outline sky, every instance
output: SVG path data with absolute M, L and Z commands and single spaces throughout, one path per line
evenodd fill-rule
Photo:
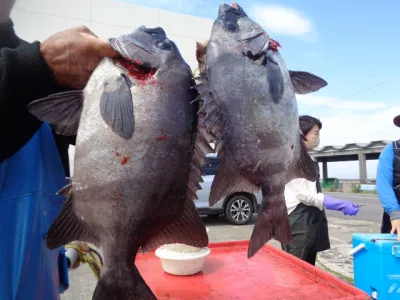
M 313 94 L 297 96 L 299 114 L 309 114 L 319 118 L 323 124 L 321 132 L 321 145 L 342 145 L 346 143 L 367 143 L 374 140 L 392 140 L 400 138 L 400 129 L 393 125 L 392 120 L 395 115 L 400 114 L 400 98 L 397 91 L 400 84 L 400 19 L 398 15 L 400 8 L 400 1 L 396 0 L 375 1 L 371 0 L 334 1 L 296 0 L 266 1 L 256 1 L 245 0 L 238 2 L 251 18 L 263 26 L 270 35 L 283 46 L 279 50 L 289 69 L 294 70 L 308 71 L 323 78 L 328 82 L 328 86 Z M 120 0 L 127 2 L 212 19 L 216 18 L 220 1 L 208 0 Z M 358 162 L 330 164 L 330 176 L 358 178 Z M 368 177 L 374 179 L 377 161 L 368 161 Z

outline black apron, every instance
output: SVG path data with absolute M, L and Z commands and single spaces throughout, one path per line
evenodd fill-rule
M 330 249 L 330 244 L 328 230 L 328 225 L 325 211 L 313 206 L 308 206 L 302 203 L 301 202 L 289 216 L 291 226 L 292 236 L 291 242 L 287 245 L 282 245 L 283 250 L 293 255 L 314 265 L 317 252 L 318 252 Z M 321 188 L 319 180 L 319 170 L 318 163 L 314 162 L 317 172 L 317 180 L 316 184 L 317 188 L 317 192 L 321 192 Z

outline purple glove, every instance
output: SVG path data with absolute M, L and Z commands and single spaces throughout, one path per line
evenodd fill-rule
M 324 195 L 324 198 L 323 203 L 326 208 L 331 210 L 335 210 L 342 211 L 344 215 L 349 215 L 354 216 L 358 213 L 359 209 L 358 205 L 355 204 L 349 201 L 343 200 L 338 199 Z

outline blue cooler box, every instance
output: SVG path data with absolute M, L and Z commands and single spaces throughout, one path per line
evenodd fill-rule
M 354 276 L 355 286 L 369 294 L 373 299 L 386 300 L 400 300 L 400 242 L 397 238 L 397 235 L 387 234 L 353 234 L 353 243 L 354 271 Z

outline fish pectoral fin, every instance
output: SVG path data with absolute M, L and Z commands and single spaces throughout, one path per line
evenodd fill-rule
M 283 191 L 281 194 L 269 195 L 263 192 L 263 198 L 262 205 L 257 216 L 256 223 L 253 229 L 248 250 L 248 258 L 250 258 L 256 254 L 267 242 L 273 238 L 279 241 L 283 244 L 289 244 L 291 237 L 291 229 Z
M 311 93 L 317 91 L 322 88 L 326 86 L 327 86 L 327 82 L 323 79 L 313 74 L 307 72 L 299 71 L 289 71 L 289 73 L 294 90 L 296 94 L 302 94 L 300 95 Z
M 41 121 L 46 122 L 53 125 L 55 132 L 59 134 L 69 136 L 76 135 L 77 133 L 83 105 L 83 93 L 80 89 L 71 91 L 63 92 L 51 95 L 45 98 L 42 98 L 29 103 L 27 107 L 29 112 Z
M 128 139 L 132 136 L 134 129 L 134 112 L 132 96 L 130 88 L 129 81 L 123 73 L 118 76 L 115 76 L 105 82 L 103 92 L 100 99 L 100 112 L 103 119 L 113 132 L 124 139 Z
M 205 226 L 198 214 L 194 203 L 191 199 L 186 199 L 180 215 L 173 221 L 166 226 L 157 234 L 146 241 L 141 247 L 142 251 L 145 252 L 149 251 L 157 247 L 165 244 L 178 243 L 184 244 L 195 247 L 206 247 L 208 244 L 208 237 Z
M 227 164 L 224 159 L 220 159 L 220 164 L 217 169 L 216 174 L 212 183 L 211 188 L 209 200 L 209 205 L 212 206 L 218 201 L 224 197 L 236 192 L 240 192 L 255 193 L 259 191 L 260 187 L 254 184 L 247 179 L 237 170 L 232 167 L 234 165 Z
M 300 151 L 300 155 L 297 161 L 292 164 L 289 169 L 287 179 L 288 182 L 296 178 L 304 178 L 310 181 L 317 181 L 317 173 L 316 168 L 312 159 L 308 153 L 306 146 L 304 142 L 304 137 L 301 133 L 299 139 Z
M 269 93 L 272 101 L 277 104 L 281 101 L 283 95 L 284 89 L 284 79 L 281 71 L 279 66 L 273 63 L 267 63 L 267 77 L 269 89 Z
M 85 227 L 83 223 L 77 217 L 73 209 L 73 192 L 70 187 L 70 185 L 68 185 L 61 190 L 62 191 L 68 194 L 67 198 L 63 206 L 61 211 L 57 217 L 52 224 L 46 235 L 46 244 L 49 249 L 55 249 L 62 246 L 67 244 L 73 241 L 79 240 L 91 243 L 96 244 L 98 243 L 98 239 L 93 236 Z

